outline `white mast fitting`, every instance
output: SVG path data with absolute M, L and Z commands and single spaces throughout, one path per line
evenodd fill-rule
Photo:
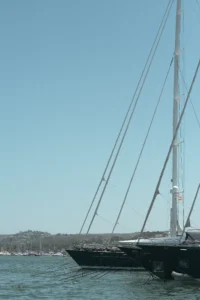
M 181 16 L 181 0 L 177 0 L 176 21 L 175 45 L 174 62 L 174 91 L 173 95 L 174 99 L 173 106 L 173 136 L 175 133 L 179 118 L 179 103 L 180 99 L 179 84 L 179 67 L 180 45 L 180 38 Z M 178 152 L 179 143 L 178 138 L 178 134 L 177 134 L 173 144 L 172 161 L 172 202 L 171 217 L 170 232 L 170 236 L 174 237 L 177 233 L 177 223 L 178 219 L 177 214 L 177 205 L 179 189 L 178 186 L 179 182 L 178 161 L 179 161 Z

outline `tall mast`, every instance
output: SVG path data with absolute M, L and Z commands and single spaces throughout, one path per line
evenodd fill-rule
M 181 0 L 177 0 L 176 19 L 176 25 L 175 42 L 174 65 L 174 91 L 173 95 L 174 99 L 173 104 L 173 136 L 175 133 L 179 118 L 179 103 L 180 99 L 179 82 L 179 67 L 180 45 L 180 38 L 181 16 Z M 171 237 L 176 236 L 177 226 L 177 205 L 179 189 L 178 187 L 179 183 L 179 179 L 178 164 L 179 161 L 178 152 L 179 143 L 178 138 L 178 133 L 174 141 L 172 156 L 172 199 L 171 220 L 170 233 Z

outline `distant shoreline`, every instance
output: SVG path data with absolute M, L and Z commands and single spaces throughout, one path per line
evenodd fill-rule
M 25 253 L 26 251 L 31 253 L 31 251 L 38 253 L 42 251 L 45 253 L 56 253 L 62 252 L 76 245 L 85 244 L 92 244 L 107 245 L 111 242 L 112 245 L 116 245 L 119 240 L 123 240 L 137 238 L 140 232 L 130 233 L 116 233 L 111 236 L 111 233 L 94 234 L 94 233 L 86 235 L 87 234 L 60 234 L 60 233 L 53 235 L 47 232 L 38 231 L 34 231 L 28 230 L 29 231 L 20 232 L 15 234 L 7 235 L 0 235 L 0 252 L 7 251 L 10 253 Z M 166 236 L 168 232 L 164 231 L 155 231 L 151 232 L 144 232 L 142 237 L 146 238 L 158 236 Z

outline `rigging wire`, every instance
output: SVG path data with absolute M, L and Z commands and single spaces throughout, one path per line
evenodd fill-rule
M 187 220 L 182 232 L 181 236 L 180 237 L 180 242 L 182 238 L 186 228 L 186 226 L 189 221 L 194 207 L 196 200 L 197 199 L 200 187 L 200 185 L 199 183 L 197 189 L 192 205 L 190 209 L 190 212 L 189 212 Z
M 135 214 L 139 215 L 143 220 L 145 218 L 145 214 L 140 212 L 141 211 L 136 210 L 134 206 L 133 208 L 130 202 L 126 202 L 126 206 L 127 204 L 129 206 L 129 210 L 130 208 L 134 213 Z M 151 225 L 153 225 L 153 222 L 152 224 L 150 220 Z M 119 223 L 121 227 L 121 225 L 123 224 Z
M 136 95 L 140 85 L 146 69 L 152 54 L 155 46 L 164 21 L 166 16 L 169 9 L 171 10 L 170 3 L 172 7 L 172 5 L 174 0 L 169 0 L 168 4 L 158 30 L 155 38 L 146 61 L 142 72 L 139 80 L 136 87 L 134 94 L 130 103 L 124 119 L 117 137 L 110 155 L 105 168 L 102 175 L 97 188 L 93 197 L 85 218 L 81 227 L 79 234 L 81 234 L 89 215 L 101 186 L 104 181 L 105 183 L 105 176 L 116 148 L 127 120 Z
M 191 98 L 190 96 L 190 102 L 192 109 L 192 110 L 194 114 L 194 116 L 196 120 L 197 124 L 200 130 L 200 121 L 197 114 L 195 107 Z M 183 83 L 187 92 L 188 92 L 188 90 L 184 76 L 182 71 L 180 70 L 179 70 Z M 184 226 L 183 227 L 184 229 Z
M 198 1 L 199 0 L 194 1 L 196 2 L 197 8 L 196 14 L 197 16 L 198 21 L 200 22 L 200 5 Z
M 189 100 L 192 108 L 192 110 L 193 112 L 198 126 L 200 130 L 200 119 L 198 117 L 195 107 L 191 98 L 191 96 Z M 186 90 L 188 93 L 188 90 L 185 80 L 181 71 L 180 69 L 179 71 L 180 73 Z
M 196 110 L 193 103 L 191 99 L 190 98 L 190 102 L 192 107 L 193 113 L 194 111 L 195 118 L 197 122 L 199 128 L 200 130 L 200 121 L 196 112 Z
M 147 141 L 149 136 L 152 125 L 156 115 L 157 110 L 161 100 L 166 83 L 170 72 L 173 61 L 173 58 L 172 58 L 168 68 L 160 94 L 157 101 L 156 106 L 153 113 L 148 129 L 142 145 L 135 167 L 128 185 L 128 187 L 123 200 L 121 207 L 119 212 L 115 223 L 113 228 L 112 233 L 113 234 L 118 223 L 123 209 L 127 199 L 131 186 L 137 170 L 139 164 L 145 147 Z
M 199 69 L 200 64 L 200 60 L 199 60 L 195 73 L 193 77 L 191 85 L 183 108 L 177 125 L 174 133 L 173 138 L 168 151 L 163 167 L 161 171 L 160 176 L 157 183 L 152 200 L 151 202 L 144 222 L 139 236 L 138 241 L 138 243 L 140 239 L 145 227 L 147 221 L 150 213 L 154 204 L 156 198 L 159 193 L 159 189 L 162 178 L 171 153 L 172 147 L 173 149 L 174 142 L 176 138 L 183 116 L 188 103 L 193 86 Z
M 198 10 L 200 13 L 200 5 L 198 0 L 196 0 L 197 8 L 198 6 Z
M 190 226 L 193 227 L 200 228 L 200 225 L 196 223 L 193 221 L 192 222 L 193 225 Z
M 127 124 L 123 135 L 117 152 L 114 160 L 109 173 L 102 192 L 101 194 L 95 210 L 92 218 L 88 228 L 87 233 L 88 234 L 93 223 L 94 219 L 97 214 L 100 204 L 107 186 L 110 178 L 112 174 L 112 172 L 114 168 L 122 146 L 128 130 L 134 113 L 143 88 L 145 82 L 147 77 L 152 63 L 156 53 L 159 43 L 161 38 L 168 19 L 168 17 L 172 7 L 173 1 L 172 1 L 170 6 L 165 20 L 161 30 L 160 35 L 157 42 L 151 59 L 145 75 L 142 83 L 137 97 L 131 113 Z
M 104 221 L 113 226 L 114 226 L 114 222 L 113 222 L 98 214 L 98 218 L 99 217 Z M 129 228 L 123 224 L 122 223 L 122 227 L 126 230 L 131 231 L 131 228 Z

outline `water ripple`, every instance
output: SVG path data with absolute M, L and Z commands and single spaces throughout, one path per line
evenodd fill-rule
M 60 300 L 64 299 L 77 300 L 119 300 L 117 299 L 133 300 L 144 299 L 153 300 L 157 299 L 164 300 L 170 299 L 177 300 L 191 299 L 189 300 L 200 300 L 200 283 L 196 281 L 185 282 L 181 282 L 174 281 L 165 283 L 158 280 L 149 280 L 149 273 L 141 272 L 97 272 L 91 271 L 85 272 L 79 271 L 69 258 L 57 257 L 0 257 L 0 299 L 19 299 L 24 300 L 39 299 Z

